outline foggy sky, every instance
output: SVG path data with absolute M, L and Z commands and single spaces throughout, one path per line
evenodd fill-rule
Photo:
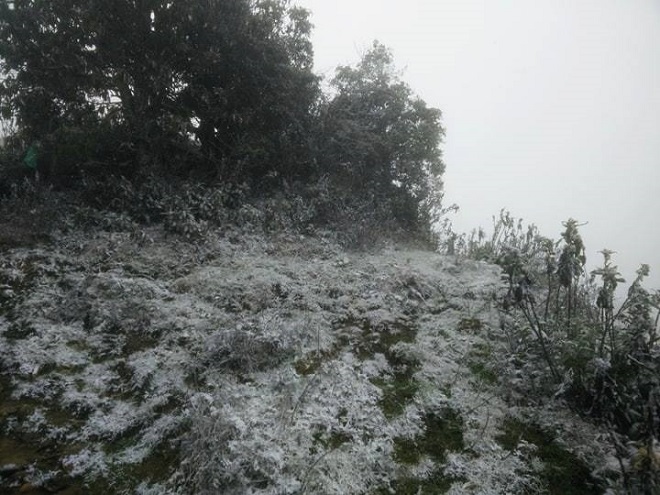
M 557 239 L 562 229 L 561 222 L 571 217 L 587 223 L 581 230 L 586 245 L 589 269 L 600 263 L 599 249 L 617 250 L 614 260 L 629 283 L 640 263 L 650 263 L 652 272 L 647 286 L 660 289 L 660 59 L 660 1 L 649 0 L 297 0 L 298 4 L 312 11 L 316 72 L 331 77 L 336 65 L 356 63 L 375 38 L 392 49 L 396 65 L 404 70 L 403 79 L 430 105 L 441 109 L 447 134 L 444 145 L 446 203 L 457 203 L 462 211 L 453 219 L 456 231 L 468 231 L 478 226 L 491 227 L 491 217 L 506 207 L 512 214 L 538 226 L 543 234 Z

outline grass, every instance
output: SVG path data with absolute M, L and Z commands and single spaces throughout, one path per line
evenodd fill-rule
M 451 408 L 445 408 L 439 411 L 428 412 L 423 416 L 424 432 L 414 438 L 396 437 L 394 441 L 393 458 L 399 464 L 411 466 L 417 465 L 424 457 L 428 457 L 435 462 L 436 466 L 442 465 L 446 460 L 447 452 L 460 452 L 465 448 L 463 436 L 464 423 L 460 414 Z M 393 482 L 389 488 L 380 490 L 379 493 L 392 493 L 392 488 L 396 494 L 439 494 L 446 493 L 457 478 L 445 475 L 439 467 L 426 477 L 405 476 Z
M 336 326 L 341 330 L 353 328 L 360 329 L 359 333 L 348 334 L 344 332 L 339 339 L 341 345 L 352 348 L 357 357 L 363 361 L 374 358 L 376 354 L 383 354 L 391 368 L 391 373 L 384 373 L 380 376 L 369 380 L 382 390 L 382 395 L 378 403 L 386 418 L 391 419 L 403 413 L 407 404 L 411 402 L 419 389 L 419 384 L 413 375 L 422 367 L 420 361 L 414 357 L 408 356 L 396 345 L 400 343 L 411 343 L 415 341 L 418 329 L 415 324 L 407 319 L 399 319 L 393 322 L 381 322 L 375 326 L 368 318 L 347 317 L 337 322 Z M 296 363 L 296 371 L 306 373 L 308 369 L 315 370 L 320 365 L 315 359 Z M 329 352 L 328 357 L 339 352 L 338 348 Z M 325 355 L 321 354 L 317 359 L 325 359 Z
M 418 370 L 420 365 L 418 361 L 412 361 L 399 371 L 395 372 L 390 376 L 385 377 L 383 376 L 371 379 L 372 383 L 381 389 L 382 395 L 378 402 L 378 404 L 386 418 L 391 419 L 402 414 L 404 412 L 406 405 L 412 401 L 419 388 L 419 383 L 414 378 L 414 373 Z
M 604 493 L 604 489 L 599 482 L 592 477 L 590 468 L 573 453 L 560 446 L 553 435 L 534 424 L 526 423 L 517 419 L 509 418 L 504 423 L 502 427 L 502 434 L 495 438 L 504 449 L 514 452 L 521 440 L 533 444 L 537 447 L 536 454 L 543 463 L 543 467 L 540 475 L 549 495 L 594 495 Z

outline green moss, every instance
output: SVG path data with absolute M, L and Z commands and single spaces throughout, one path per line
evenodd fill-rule
M 317 432 L 313 434 L 313 445 L 320 445 L 327 450 L 334 450 L 340 447 L 344 444 L 352 441 L 353 437 L 349 434 L 345 432 L 332 431 L 330 432 Z
M 459 321 L 458 327 L 458 331 L 468 331 L 477 332 L 483 328 L 483 324 L 480 319 L 474 318 L 464 318 Z
M 402 414 L 405 409 L 406 405 L 410 403 L 413 399 L 418 390 L 418 386 L 417 382 L 413 380 L 401 379 L 397 376 L 392 382 L 375 380 L 374 383 L 382 389 L 383 394 L 378 403 L 386 418 L 391 419 Z
M 154 414 L 162 415 L 169 414 L 178 410 L 183 409 L 184 403 L 184 399 L 175 395 L 169 395 L 167 401 L 161 404 L 154 406 L 152 410 Z
M 0 437 L 0 457 L 2 464 L 14 464 L 18 466 L 22 466 L 31 463 L 34 459 L 38 457 L 39 445 L 31 445 L 6 437 Z
M 463 420 L 459 413 L 449 407 L 438 411 L 427 412 L 423 417 L 424 427 L 424 432 L 414 438 L 398 437 L 394 439 L 393 458 L 397 463 L 404 465 L 417 465 L 423 457 L 429 457 L 438 467 L 446 461 L 447 452 L 454 451 L 458 452 L 464 450 L 463 427 Z M 463 478 L 447 477 L 439 467 L 427 477 L 404 476 L 394 481 L 387 487 L 382 487 L 375 493 L 382 494 L 442 494 L 447 492 L 451 487 L 453 483 Z
M 398 356 L 396 359 L 395 371 L 390 375 L 386 375 L 376 378 L 371 379 L 372 383 L 381 389 L 382 395 L 378 403 L 386 418 L 391 419 L 403 413 L 406 407 L 414 398 L 419 389 L 419 383 L 414 377 L 415 372 L 420 368 L 421 364 L 417 359 L 408 359 Z
M 123 355 L 128 355 L 148 349 L 156 347 L 159 342 L 159 337 L 157 334 L 153 334 L 137 331 L 128 331 L 125 336 L 125 341 L 123 351 Z
M 446 398 L 451 398 L 452 396 L 452 384 L 450 383 L 445 383 L 439 386 L 440 391 L 444 394 Z
M 108 454 L 115 454 L 125 450 L 137 444 L 140 439 L 140 435 L 144 428 L 144 425 L 139 422 L 131 426 L 115 437 L 109 440 L 105 440 L 102 446 L 103 451 Z M 103 440 L 103 438 L 98 438 L 98 440 Z
M 31 255 L 19 261 L 17 267 L 23 274 L 19 277 L 11 277 L 0 272 L 0 286 L 6 286 L 11 290 L 8 292 L 0 291 L 0 315 L 4 316 L 10 321 L 18 320 L 20 316 L 20 305 L 25 299 L 40 279 L 44 277 L 57 277 L 61 274 L 63 267 L 63 263 L 57 263 L 44 256 L 38 255 Z
M 488 367 L 487 362 L 492 357 L 492 348 L 490 344 L 477 342 L 473 346 L 467 356 L 467 366 L 479 381 L 489 384 L 495 384 L 498 380 L 497 374 Z
M 149 379 L 145 380 L 139 387 L 133 382 L 134 373 L 132 368 L 128 365 L 124 359 L 115 361 L 117 362 L 110 368 L 116 373 L 110 381 L 110 385 L 106 394 L 110 398 L 128 401 L 133 401 L 140 405 L 143 402 L 145 394 L 149 387 Z
M 492 344 L 485 342 L 477 342 L 474 343 L 470 352 L 470 355 L 481 358 L 490 358 L 493 352 Z
M 24 397 L 18 400 L 11 397 L 13 386 L 6 376 L 0 383 L 2 386 L 0 389 L 0 436 L 4 435 L 14 438 L 21 438 L 19 430 L 14 427 L 20 424 L 33 414 L 37 408 L 42 409 L 42 403 L 37 399 Z M 13 426 L 7 429 L 8 424 Z M 4 383 L 8 384 L 6 389 Z
M 481 381 L 488 384 L 493 384 L 497 383 L 498 379 L 497 375 L 491 370 L 487 368 L 483 362 L 473 361 L 468 361 L 468 367 L 473 374 Z
M 334 359 L 339 355 L 340 347 L 334 347 L 331 349 L 320 351 L 314 351 L 309 353 L 305 356 L 294 363 L 294 367 L 297 373 L 301 375 L 309 375 L 317 372 L 320 367 L 323 363 Z
M 420 442 L 420 446 L 427 455 L 437 462 L 444 462 L 447 451 L 460 451 L 464 449 L 463 428 L 463 420 L 459 413 L 450 408 L 446 408 L 438 412 L 433 412 L 427 413 L 424 417 L 425 433 Z
M 36 333 L 35 329 L 25 320 L 19 320 L 11 323 L 8 327 L 4 334 L 7 339 L 14 340 L 20 340 L 28 338 Z
M 81 485 L 86 489 L 82 493 L 134 493 L 135 488 L 142 482 L 155 483 L 165 483 L 173 474 L 180 461 L 178 448 L 169 441 L 164 441 L 155 447 L 151 454 L 140 463 L 132 464 L 116 464 L 111 467 L 106 478 L 99 478 L 88 483 L 76 480 Z
M 410 343 L 414 342 L 418 331 L 416 325 L 408 319 L 404 318 L 400 318 L 392 322 L 382 322 L 376 325 L 372 325 L 371 321 L 367 318 L 363 318 L 348 317 L 339 321 L 336 325 L 340 328 L 352 328 L 356 327 L 361 330 L 361 334 L 348 336 L 344 335 L 340 338 L 340 344 L 352 347 L 355 353 L 359 359 L 364 360 L 373 358 L 375 354 L 379 353 L 387 355 L 392 347 L 399 342 Z
M 86 366 L 85 364 L 66 364 L 62 365 L 52 362 L 50 363 L 45 363 L 39 370 L 37 376 L 40 376 L 50 374 L 52 378 L 60 380 L 68 380 L 69 377 L 74 376 L 81 373 L 85 370 Z
M 445 462 L 447 451 L 459 452 L 465 449 L 463 435 L 463 420 L 459 413 L 449 407 L 439 411 L 426 413 L 423 418 L 424 426 L 424 433 L 412 439 L 403 437 L 394 438 L 393 458 L 397 463 L 411 465 L 418 464 L 423 456 L 429 457 L 438 464 Z
M 207 379 L 202 370 L 200 369 L 192 369 L 184 378 L 184 383 L 190 388 L 194 390 L 201 390 L 207 387 Z
M 438 315 L 443 313 L 451 309 L 461 309 L 458 306 L 450 303 L 448 303 L 444 300 L 438 305 L 429 307 L 428 313 L 434 315 Z
M 393 452 L 393 458 L 397 463 L 401 464 L 414 465 L 419 463 L 422 453 L 416 440 L 402 437 L 397 437 L 394 439 Z
M 85 352 L 89 351 L 89 346 L 86 341 L 82 340 L 71 340 L 66 343 L 67 347 L 79 352 Z
M 310 450 L 311 455 L 316 456 L 323 452 L 328 452 L 339 448 L 346 443 L 352 442 L 354 439 L 352 435 L 343 431 L 333 430 L 329 431 L 317 431 L 312 434 L 313 441 Z M 338 415 L 338 419 L 342 419 L 347 412 L 345 409 L 342 409 Z M 369 443 L 366 440 L 365 443 Z
M 417 333 L 417 326 L 407 318 L 400 318 L 392 322 L 382 322 L 374 326 L 369 319 L 350 316 L 338 321 L 335 325 L 340 329 L 359 329 L 361 332 L 351 332 L 340 335 L 339 342 L 341 346 L 351 347 L 358 358 L 362 360 L 371 359 L 377 354 L 383 354 L 393 371 L 376 378 L 372 378 L 371 382 L 382 390 L 382 394 L 379 405 L 385 416 L 390 419 L 403 413 L 405 408 L 413 399 L 419 388 L 419 384 L 414 378 L 414 374 L 422 366 L 418 359 L 407 356 L 394 346 L 400 343 L 411 343 L 415 341 Z M 303 363 L 297 363 L 297 370 L 307 371 Z
M 51 440 L 46 439 L 39 433 L 20 433 L 16 432 L 14 436 L 0 434 L 0 465 L 15 465 L 16 469 L 8 475 L 0 477 L 0 493 L 19 493 L 16 488 L 11 489 L 10 486 L 21 486 L 20 493 L 40 494 L 59 493 L 89 493 L 83 491 L 77 492 L 65 491 L 72 483 L 69 478 L 61 470 L 60 458 L 67 454 L 65 444 L 58 444 Z M 35 469 L 39 471 L 55 473 L 54 477 L 45 482 L 42 487 L 33 487 L 27 479 Z
M 45 416 L 49 424 L 55 427 L 73 427 L 78 428 L 84 425 L 84 421 L 90 416 L 92 409 L 88 407 L 74 410 L 69 410 L 56 405 L 45 410 Z
M 571 452 L 558 445 L 553 435 L 543 430 L 536 425 L 527 423 L 509 417 L 502 426 L 502 434 L 495 438 L 503 448 L 513 452 L 521 440 L 533 444 L 537 447 L 536 454 L 544 464 L 541 476 L 549 495 L 576 495 L 601 494 L 605 492 L 601 483 L 594 479 L 588 466 Z
M 6 403 L 9 399 L 14 388 L 11 377 L 6 373 L 0 371 L 0 406 Z

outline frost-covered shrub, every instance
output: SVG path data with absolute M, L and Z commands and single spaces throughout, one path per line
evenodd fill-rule
M 364 249 L 380 245 L 385 241 L 410 241 L 427 240 L 427 233 L 421 224 L 407 223 L 397 216 L 397 206 L 384 194 L 365 186 L 359 195 L 335 183 L 326 175 L 311 183 L 299 184 L 292 186 L 284 185 L 282 191 L 265 199 L 255 202 L 250 223 L 268 232 L 286 231 L 291 232 L 314 233 L 323 230 L 335 232 L 338 240 L 344 247 Z
M 152 174 L 145 175 L 131 179 L 114 176 L 102 178 L 86 178 L 83 194 L 84 201 L 95 208 L 114 211 L 126 215 L 139 222 L 149 222 L 163 221 L 166 229 L 189 239 L 200 239 L 211 225 L 222 225 L 236 219 L 235 211 L 246 199 L 247 186 L 226 184 L 211 185 L 197 182 L 172 180 Z
M 527 262 L 519 251 L 507 250 L 496 260 L 503 268 L 509 284 L 509 292 L 502 305 L 502 327 L 513 356 L 509 372 L 502 373 L 518 397 L 533 401 L 548 394 L 564 398 L 574 407 L 606 424 L 626 442 L 632 442 L 647 452 L 654 452 L 654 446 L 660 437 L 660 339 L 658 324 L 660 319 L 660 291 L 652 294 L 643 287 L 642 282 L 649 272 L 648 265 L 642 265 L 628 291 L 628 296 L 619 309 L 615 310 L 614 295 L 617 285 L 624 281 L 611 261 L 611 251 L 603 250 L 604 264 L 588 279 L 584 272 L 585 248 L 578 231 L 579 224 L 573 219 L 566 221 L 561 243 L 548 243 L 545 249 L 545 268 Z M 631 464 L 629 451 L 618 449 L 627 489 L 637 493 L 654 493 L 660 485 L 660 477 L 653 461 Z
M 154 176 L 145 176 L 140 181 L 128 179 L 122 176 L 112 176 L 105 177 L 92 176 L 83 178 L 83 188 L 82 197 L 83 203 L 97 209 L 126 213 L 138 221 L 147 221 L 157 218 L 164 209 L 163 202 L 169 191 L 166 183 Z
M 274 483 L 276 478 L 280 481 L 287 476 L 283 472 L 285 458 L 273 439 L 265 439 L 256 434 L 252 436 L 247 424 L 232 411 L 231 407 L 219 405 L 209 394 L 199 394 L 192 398 L 189 414 L 190 430 L 182 445 L 183 457 L 182 469 L 186 486 L 194 493 L 202 495 L 221 493 L 228 494 L 242 494 L 265 490 Z M 293 488 L 299 488 L 300 484 L 292 480 Z M 291 491 L 277 493 L 294 493 Z
M 537 265 L 539 259 L 543 259 L 543 254 L 547 249 L 548 239 L 540 235 L 538 228 L 533 224 L 525 225 L 523 219 L 513 217 L 510 212 L 502 209 L 497 217 L 493 216 L 492 234 L 488 235 L 483 228 L 473 230 L 469 235 L 463 234 L 457 235 L 452 232 L 444 233 L 451 236 L 451 240 L 447 249 L 453 254 L 464 256 L 472 259 L 483 260 L 496 263 L 504 268 L 513 261 L 512 255 L 518 258 L 515 263 L 527 263 Z
M 31 247 L 36 244 L 47 240 L 54 231 L 62 226 L 65 217 L 69 209 L 69 202 L 65 195 L 48 186 L 33 180 L 25 179 L 22 181 L 11 184 L 8 195 L 0 198 L 0 247 L 4 245 L 8 247 L 20 246 Z
M 178 205 L 165 214 L 164 219 L 164 226 L 167 231 L 173 233 L 178 234 L 189 240 L 193 240 L 202 238 L 208 229 L 208 224 L 206 221 L 197 219 L 190 209 L 183 205 Z
M 205 364 L 216 369 L 221 369 L 238 373 L 251 373 L 257 371 L 262 371 L 276 366 L 292 356 L 301 340 L 297 331 L 277 318 L 263 318 L 241 325 L 233 329 L 219 332 L 211 339 L 204 360 Z
M 69 216 L 65 219 L 67 223 L 66 228 L 70 231 L 74 231 L 74 229 L 93 230 L 102 230 L 108 232 L 133 232 L 138 228 L 138 224 L 128 215 L 122 212 L 104 211 L 84 205 L 77 205 L 72 208 Z

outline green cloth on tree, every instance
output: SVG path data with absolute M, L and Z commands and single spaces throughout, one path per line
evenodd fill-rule
M 39 152 L 37 143 L 33 143 L 28 149 L 24 158 L 23 161 L 27 167 L 32 169 L 36 169 L 38 164 L 38 158 Z

